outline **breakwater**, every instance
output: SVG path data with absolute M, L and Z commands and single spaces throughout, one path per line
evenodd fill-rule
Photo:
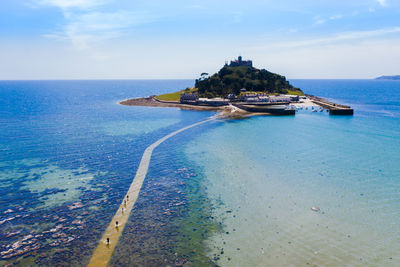
M 354 113 L 354 111 L 350 106 L 338 104 L 334 103 L 322 98 L 311 95 L 307 95 L 311 100 L 314 103 L 324 108 L 329 110 L 329 114 L 332 115 L 353 115 Z

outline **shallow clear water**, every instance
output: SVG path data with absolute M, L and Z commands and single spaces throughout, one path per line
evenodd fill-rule
M 168 92 L 191 85 L 193 81 L 177 80 L 168 81 L 0 81 L 0 253 L 0 264 L 7 262 L 15 262 L 20 264 L 59 265 L 86 265 L 102 233 L 108 224 L 132 180 L 144 149 L 156 140 L 172 131 L 211 116 L 212 112 L 195 112 L 170 109 L 120 106 L 118 101 L 131 97 L 143 96 Z M 168 164 L 158 171 L 166 171 Z
M 295 117 L 257 117 L 241 120 L 219 120 L 184 132 L 163 143 L 154 151 L 149 171 L 131 217 L 113 256 L 111 265 L 179 265 L 188 261 L 200 265 L 258 266 L 300 264 L 335 265 L 374 265 L 395 266 L 399 262 L 400 230 L 400 82 L 357 80 L 293 80 L 294 84 L 308 93 L 332 99 L 355 106 L 355 117 L 333 117 L 324 112 L 299 111 Z M 36 81 L 0 82 L 0 253 L 0 263 L 63 265 L 85 265 L 131 182 L 144 149 L 158 139 L 173 131 L 211 116 L 213 112 L 183 111 L 171 108 L 128 107 L 116 104 L 121 99 L 167 92 L 193 85 L 193 81 L 185 80 L 169 81 Z M 311 211 L 312 206 L 319 206 L 320 212 Z
M 400 83 L 378 83 L 374 81 L 293 81 L 296 85 L 302 87 L 309 93 L 330 98 L 335 98 L 344 103 L 351 103 L 351 99 L 356 99 L 356 112 L 354 117 L 336 117 L 320 112 L 301 111 L 294 117 L 255 117 L 247 120 L 229 121 L 193 140 L 187 147 L 187 156 L 203 167 L 205 172 L 204 184 L 208 188 L 207 193 L 217 208 L 213 213 L 224 222 L 225 230 L 210 237 L 207 242 L 211 250 L 210 257 L 220 257 L 219 264 L 233 266 L 278 266 L 314 264 L 319 265 L 340 266 L 347 265 L 396 266 L 400 261 L 400 180 L 400 117 L 398 101 L 400 97 Z M 369 95 L 377 97 L 377 104 L 370 100 Z M 312 206 L 320 207 L 320 212 L 311 211 Z M 390 96 L 377 94 L 377 88 Z M 384 106 L 387 99 L 394 105 Z M 354 91 L 344 93 L 344 88 Z M 358 97 L 354 90 L 363 95 Z

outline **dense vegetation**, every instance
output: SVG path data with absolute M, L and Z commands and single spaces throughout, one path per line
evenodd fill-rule
M 302 91 L 298 88 L 293 87 L 286 79 L 285 77 L 268 71 L 264 69 L 259 69 L 252 67 L 245 66 L 233 67 L 224 66 L 219 72 L 211 76 L 207 77 L 203 74 L 201 78 L 196 80 L 195 86 L 198 90 L 200 96 L 209 98 L 221 96 L 224 97 L 230 94 L 240 95 L 240 89 L 244 88 L 248 91 L 266 92 L 272 94 L 285 94 L 289 93 L 302 94 Z

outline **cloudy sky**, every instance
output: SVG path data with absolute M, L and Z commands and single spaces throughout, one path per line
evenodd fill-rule
M 400 0 L 249 0 L 245 1 L 227 0 L 60 0 L 2 0 L 0 6 L 0 79 L 106 79 L 197 78 L 201 72 L 215 72 L 227 61 L 239 55 L 253 60 L 255 66 L 285 75 L 289 78 L 371 78 L 384 74 L 400 74 Z

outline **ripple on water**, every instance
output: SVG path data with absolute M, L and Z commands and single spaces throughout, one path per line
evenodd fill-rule
M 85 261 L 100 235 L 104 226 L 102 222 L 108 221 L 107 215 L 111 213 L 116 205 L 103 196 L 112 196 L 116 194 L 109 190 L 110 186 L 103 182 L 92 183 L 93 179 L 104 179 L 106 172 L 90 172 L 87 168 L 65 169 L 53 164 L 49 165 L 44 161 L 33 159 L 32 160 L 16 161 L 0 171 L 0 181 L 12 181 L 5 184 L 1 183 L 1 190 L 5 192 L 0 200 L 6 199 L 9 204 L 0 208 L 0 265 L 5 264 L 52 266 L 59 264 L 67 264 L 77 266 L 85 265 Z

